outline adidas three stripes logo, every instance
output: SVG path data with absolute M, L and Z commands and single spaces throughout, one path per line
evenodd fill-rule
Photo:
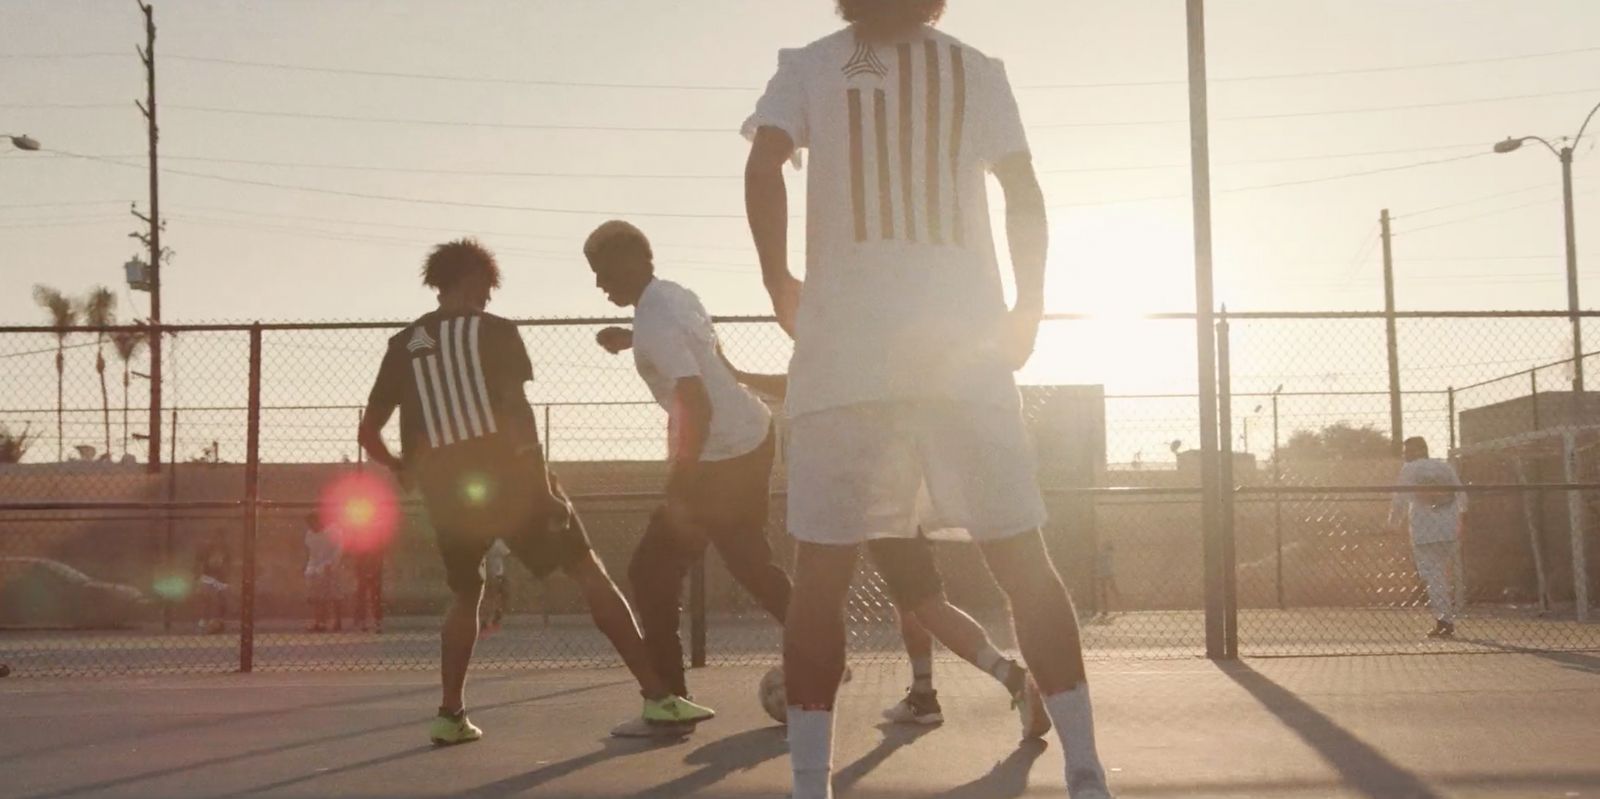
M 430 447 L 436 448 L 497 432 L 480 353 L 480 316 L 446 319 L 441 322 L 436 346 L 425 330 L 419 327 L 408 347 L 413 355 L 411 365 Z

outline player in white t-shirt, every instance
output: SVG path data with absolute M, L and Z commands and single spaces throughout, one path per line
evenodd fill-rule
M 1015 100 L 1002 64 L 932 27 L 945 6 L 942 0 L 836 0 L 848 27 L 799 49 L 780 51 L 777 71 L 743 129 L 752 142 L 744 179 L 747 215 L 778 321 L 796 340 L 790 373 L 789 527 L 799 544 L 785 645 L 790 750 L 796 799 L 830 797 L 833 705 L 845 658 L 844 605 L 860 542 L 914 529 L 916 492 L 925 482 L 939 517 L 970 531 L 1013 607 L 1019 643 L 1063 743 L 1068 793 L 1077 798 L 1110 796 L 1094 742 L 1092 714 L 1074 609 L 1039 534 L 1045 516 L 1013 376 L 1032 353 L 1042 313 L 1047 228 L 1045 208 Z M 788 261 L 788 207 L 783 167 L 809 150 L 805 284 L 793 276 Z M 1013 308 L 1005 304 L 987 209 L 986 177 L 993 172 L 1003 189 L 1017 298 Z
M 717 549 L 732 576 L 780 623 L 787 614 L 790 592 L 789 576 L 774 562 L 766 532 L 774 443 L 771 414 L 764 403 L 740 385 L 721 359 L 711 320 L 697 296 L 681 285 L 655 277 L 652 251 L 647 237 L 630 223 L 614 220 L 598 226 L 585 243 L 584 252 L 600 288 L 615 305 L 634 308 L 633 331 L 609 327 L 596 338 L 612 354 L 622 351 L 622 338 L 630 338 L 636 369 L 669 417 L 669 473 L 664 504 L 653 513 L 628 569 L 639 620 L 655 669 L 677 695 L 688 695 L 679 630 L 683 582 L 709 542 Z M 645 736 L 692 731 L 666 728 L 632 719 L 612 731 L 617 736 Z

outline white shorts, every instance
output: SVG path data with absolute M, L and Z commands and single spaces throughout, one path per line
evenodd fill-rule
M 911 536 L 920 525 L 930 529 L 961 528 L 977 541 L 998 540 L 1041 527 L 1047 518 L 1038 485 L 1032 448 L 1018 405 L 1010 407 L 942 400 L 860 403 L 801 415 L 791 420 L 788 453 L 788 521 L 791 534 L 800 541 L 837 545 L 858 544 L 872 538 Z M 933 518 L 919 512 L 918 494 L 925 483 Z

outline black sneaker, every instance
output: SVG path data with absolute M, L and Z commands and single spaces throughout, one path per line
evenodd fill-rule
M 942 709 L 937 699 L 937 692 L 933 690 L 923 691 L 908 691 L 906 696 L 897 704 L 883 712 L 883 717 L 890 722 L 905 724 L 934 725 L 943 723 Z

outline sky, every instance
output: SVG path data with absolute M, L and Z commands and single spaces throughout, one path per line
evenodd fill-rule
M 611 215 L 634 219 L 656 240 L 662 272 L 697 288 L 715 313 L 764 312 L 737 179 L 747 147 L 735 133 L 775 64 L 775 49 L 808 42 L 838 26 L 826 0 L 424 2 L 157 2 L 163 210 L 174 259 L 167 273 L 164 314 L 170 321 L 408 318 L 429 300 L 413 278 L 428 243 L 474 233 L 500 252 L 510 272 L 497 309 L 515 317 L 609 314 L 578 252 L 584 233 Z M 1369 309 L 1382 302 L 1375 220 L 1381 207 L 1394 212 L 1399 305 L 1414 309 L 1564 306 L 1558 162 L 1541 148 L 1487 156 L 1489 144 L 1508 135 L 1569 136 L 1600 97 L 1600 6 L 1583 0 L 1213 0 L 1208 6 L 1218 299 L 1237 309 Z M 1052 212 L 1051 310 L 1114 313 L 1189 310 L 1193 305 L 1182 0 L 1106 3 L 1069 0 L 954 0 L 942 27 L 1005 62 L 1017 90 Z M 141 13 L 132 0 L 8 0 L 0 5 L 0 132 L 32 134 L 51 152 L 0 156 L 0 320 L 21 324 L 42 318 L 29 293 L 37 281 L 76 293 L 98 283 L 120 286 L 122 263 L 137 251 L 128 203 L 147 205 L 143 121 L 132 100 L 143 96 Z M 1580 239 L 1599 217 L 1600 159 L 1585 141 L 1576 165 Z M 512 126 L 545 124 L 694 131 L 542 130 Z M 609 88 L 537 85 L 528 82 L 647 84 L 680 88 Z M 349 74 L 309 68 L 483 79 L 476 81 Z M 1446 162 L 1336 180 L 1321 179 L 1430 161 Z M 1344 74 L 1240 81 L 1244 77 L 1331 72 Z M 306 189 L 414 199 L 408 202 L 311 192 Z M 130 166 L 60 156 L 65 152 L 108 158 Z M 722 215 L 708 220 L 658 217 L 664 213 Z M 546 209 L 499 211 L 447 202 Z M 194 59 L 280 64 L 262 68 Z
M 470 233 L 497 250 L 508 275 L 492 310 L 517 318 L 613 315 L 580 256 L 582 238 L 604 219 L 628 217 L 654 238 L 659 272 L 698 291 L 713 314 L 767 313 L 742 209 L 740 125 L 775 66 L 777 48 L 801 45 L 839 26 L 828 0 L 540 0 L 485 2 L 163 0 L 156 3 L 164 241 L 176 253 L 165 273 L 164 316 L 168 321 L 409 319 L 432 303 L 415 274 L 430 244 Z M 1392 211 L 1398 307 L 1415 310 L 1565 308 L 1559 164 L 1543 147 L 1491 155 L 1491 144 L 1509 135 L 1571 136 L 1600 95 L 1600 3 L 1576 0 L 1214 0 L 1207 2 L 1217 299 L 1233 310 L 1372 310 L 1382 306 L 1378 212 Z M 1183 0 L 953 0 L 940 27 L 1008 64 L 1052 216 L 1048 310 L 1126 316 L 1194 309 Z M 0 0 L 0 133 L 29 133 L 46 151 L 0 153 L 0 324 L 42 323 L 30 289 L 42 282 L 79 295 L 98 283 L 118 288 L 124 318 L 146 314 L 146 296 L 122 289 L 122 263 L 138 252 L 129 203 L 147 212 L 142 64 L 143 18 L 133 0 Z M 1579 146 L 1575 176 L 1584 297 L 1600 290 L 1600 129 Z M 1081 348 L 1075 380 L 1100 381 L 1130 360 L 1193 370 L 1180 345 Z M 1503 360 L 1553 358 L 1561 349 L 1553 337 Z M 1146 329 L 1117 322 L 1108 334 L 1126 341 L 1148 338 Z M 803 209 L 803 179 L 793 175 L 791 208 Z M 1163 388 L 1162 380 L 1122 380 L 1132 391 Z

